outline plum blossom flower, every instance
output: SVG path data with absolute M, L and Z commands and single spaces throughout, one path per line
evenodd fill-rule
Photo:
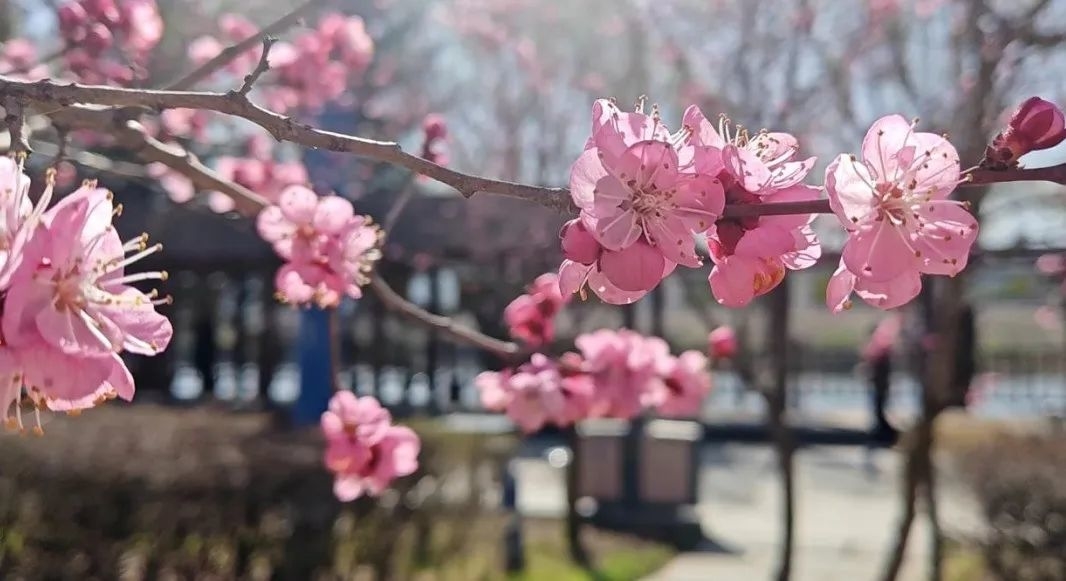
M 340 391 L 331 398 L 328 409 L 321 417 L 321 427 L 327 443 L 324 461 L 327 468 L 335 474 L 334 494 L 341 501 L 348 502 L 365 495 L 378 496 L 397 478 L 412 474 L 417 470 L 421 439 L 407 427 L 391 425 L 391 416 L 374 397 L 357 397 L 349 391 Z
M 670 134 L 656 114 L 646 115 L 641 111 L 623 114 L 612 102 L 596 101 L 593 111 L 593 132 L 586 149 L 571 168 L 570 191 L 588 229 L 609 254 L 600 260 L 599 269 L 616 287 L 629 292 L 648 291 L 658 283 L 667 263 L 696 267 L 702 263 L 695 252 L 693 233 L 703 233 L 715 222 L 723 207 L 722 187 L 713 176 L 691 173 L 686 167 L 692 163 L 688 152 L 679 148 L 687 133 Z
M 852 290 L 872 305 L 885 309 L 902 305 L 916 296 L 921 287 L 920 274 L 955 275 L 965 267 L 971 247 L 977 236 L 977 222 L 964 203 L 947 199 L 960 181 L 959 159 L 955 149 L 943 136 L 913 131 L 913 125 L 896 114 L 876 121 L 864 138 L 861 161 L 853 156 L 841 155 L 826 169 L 826 186 L 832 209 L 849 233 L 842 255 L 841 266 L 834 275 L 827 294 L 827 303 L 836 311 L 848 307 L 847 296 Z
M 717 130 L 694 105 L 687 110 L 684 117 L 686 126 L 691 130 L 694 162 L 699 171 L 710 172 L 722 185 L 726 202 L 733 205 L 757 205 L 765 203 L 812 200 L 818 197 L 819 189 L 800 184 L 813 166 L 814 157 L 796 161 L 798 140 L 790 134 L 762 131 L 752 135 L 740 126 L 734 129 L 724 117 Z M 708 279 L 713 293 L 719 303 L 732 307 L 741 307 L 776 287 L 784 277 L 786 270 L 799 270 L 814 265 L 821 254 L 820 245 L 810 225 L 814 219 L 814 214 L 721 218 L 706 232 L 713 266 Z
M 350 202 L 338 196 L 319 196 L 303 186 L 291 186 L 281 193 L 279 204 L 266 207 L 258 216 L 257 225 L 260 234 L 287 263 L 280 268 L 274 280 L 280 299 L 295 304 L 315 303 L 324 308 L 337 306 L 342 296 L 362 297 L 361 287 L 369 282 L 369 274 L 380 255 L 381 230 L 365 216 L 356 216 Z
M 551 341 L 554 337 L 554 318 L 569 299 L 569 295 L 564 296 L 560 289 L 558 276 L 553 273 L 547 273 L 538 277 L 529 288 L 527 294 L 518 295 L 504 310 L 504 319 L 508 326 L 512 336 L 525 342 L 530 346 L 537 347 Z
M 13 273 L 21 265 L 24 247 L 35 231 L 53 195 L 54 174 L 49 173 L 46 186 L 36 205 L 31 202 L 29 198 L 30 178 L 23 173 L 22 162 L 7 156 L 0 156 L 0 289 L 6 288 Z
M 3 343 L 0 347 L 0 413 L 10 428 L 25 429 L 20 401 L 24 398 L 32 403 L 38 420 L 33 430 L 41 434 L 39 410 L 72 411 L 92 407 L 116 396 L 128 400 L 134 396 L 134 381 L 119 354 L 124 351 L 153 356 L 167 347 L 172 335 L 171 323 L 154 308 L 170 299 L 158 299 L 155 290 L 147 294 L 129 285 L 137 282 L 166 279 L 166 272 L 125 273 L 125 268 L 161 250 L 158 245 L 149 248 L 143 235 L 123 244 L 110 222 L 116 212 L 110 193 L 88 182 L 39 217 L 40 223 L 21 249 L 17 269 L 0 287 L 6 290 L 2 321 Z M 39 207 L 51 196 L 53 175 L 49 173 L 49 183 Z M 5 211 L 11 212 L 11 198 L 5 197 L 2 202 Z M 35 221 L 33 209 L 26 223 Z

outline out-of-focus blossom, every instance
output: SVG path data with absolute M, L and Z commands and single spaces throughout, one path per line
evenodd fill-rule
M 639 414 L 660 382 L 673 368 L 673 361 L 666 342 L 656 337 L 646 337 L 628 329 L 616 330 L 605 329 L 577 336 L 575 343 L 585 363 L 585 369 L 594 384 L 593 397 L 589 412 L 591 417 L 631 418 Z
M 722 359 L 729 359 L 735 356 L 738 350 L 738 343 L 735 331 L 732 327 L 724 325 L 715 328 L 708 336 L 709 348 L 709 352 L 715 360 Z
M 37 52 L 33 44 L 28 40 L 16 38 L 0 44 L 0 74 L 23 80 L 40 80 L 49 76 L 48 67 L 40 62 Z
M 385 491 L 394 479 L 413 474 L 417 470 L 421 439 L 409 428 L 391 425 L 392 417 L 374 397 L 357 397 L 348 391 L 340 391 L 331 398 L 328 410 L 321 416 L 321 428 L 326 439 L 325 465 L 335 475 L 334 494 L 339 500 L 348 502 L 365 495 L 376 496 Z
M 705 355 L 697 351 L 687 351 L 672 359 L 660 381 L 652 383 L 652 388 L 645 399 L 645 405 L 653 407 L 662 415 L 672 417 L 693 417 L 699 415 L 703 400 L 711 392 L 712 380 L 707 368 L 708 361 Z
M 155 0 L 124 0 L 118 3 L 111 0 L 69 0 L 58 8 L 60 31 L 67 48 L 63 55 L 64 61 L 71 73 L 79 80 L 90 83 L 111 83 L 128 84 L 139 76 L 152 51 L 163 37 L 163 23 Z
M 269 206 L 260 212 L 257 221 L 259 234 L 273 246 L 278 255 L 287 261 L 278 271 L 275 282 L 279 296 L 284 301 L 296 304 L 314 303 L 324 308 L 336 306 L 344 295 L 357 299 L 362 296 L 361 287 L 369 282 L 369 274 L 380 255 L 381 230 L 365 216 L 356 216 L 350 202 L 338 196 L 318 196 L 304 186 L 292 186 L 282 192 L 278 205 Z
M 580 362 L 572 356 L 563 359 L 563 366 L 537 352 L 530 361 L 514 370 L 501 373 L 495 372 L 484 372 L 475 379 L 475 384 L 487 409 L 503 411 L 526 433 L 532 433 L 549 424 L 564 427 L 586 417 L 593 389 L 589 377 L 579 370 Z
M 554 339 L 554 318 L 569 299 L 570 295 L 563 295 L 560 289 L 558 276 L 553 273 L 547 273 L 538 277 L 528 289 L 528 293 L 517 296 L 504 310 L 504 318 L 512 336 L 534 347 L 538 347 Z

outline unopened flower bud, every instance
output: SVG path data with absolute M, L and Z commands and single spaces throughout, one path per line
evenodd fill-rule
M 714 329 L 709 335 L 709 352 L 714 359 L 728 359 L 733 357 L 737 354 L 738 346 L 736 336 L 734 330 L 728 326 L 721 326 Z
M 1006 129 L 994 138 L 991 145 L 987 148 L 983 165 L 987 167 L 1002 169 L 1016 165 L 1018 158 L 1030 152 L 1047 149 L 1056 146 L 1066 138 L 1066 119 L 1061 109 L 1055 104 L 1037 97 L 1031 97 L 1021 104 L 1013 114 Z

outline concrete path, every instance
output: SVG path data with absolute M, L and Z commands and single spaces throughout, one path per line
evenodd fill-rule
M 893 450 L 867 450 L 858 446 L 806 447 L 797 452 L 797 539 L 793 581 L 859 581 L 876 579 L 889 546 L 899 513 L 899 457 Z M 776 567 L 781 502 L 772 449 L 762 444 L 705 444 L 701 452 L 700 497 L 699 510 L 705 533 L 724 549 L 681 554 L 648 581 L 770 580 Z M 518 462 L 519 506 L 526 514 L 561 515 L 565 498 L 561 471 L 542 460 L 528 459 Z M 977 531 L 976 511 L 965 491 L 946 483 L 939 493 L 946 532 L 972 534 Z M 926 524 L 920 518 L 913 531 L 901 580 L 924 580 L 929 538 Z

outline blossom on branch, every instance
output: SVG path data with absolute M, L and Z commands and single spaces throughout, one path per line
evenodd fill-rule
M 346 502 L 354 500 L 364 495 L 374 496 L 381 495 L 396 478 L 412 474 L 417 470 L 421 439 L 410 428 L 392 425 L 391 414 L 372 396 L 356 397 L 351 391 L 340 391 L 330 399 L 328 410 L 321 415 L 321 426 L 327 445 L 324 460 L 326 466 L 335 476 L 333 492 L 339 500 Z
M 355 215 L 352 203 L 339 196 L 318 196 L 305 186 L 291 186 L 282 192 L 278 203 L 262 210 L 257 219 L 257 227 L 260 234 L 286 262 L 278 271 L 275 282 L 279 299 L 296 305 L 316 304 L 323 308 L 335 307 L 343 296 L 358 298 L 362 296 L 361 287 L 369 282 L 370 272 L 381 255 L 380 248 L 383 232 L 366 216 Z
M 593 111 L 593 131 L 584 152 L 571 168 L 570 191 L 575 205 L 581 209 L 581 218 L 588 230 L 605 250 L 596 267 L 608 281 L 622 291 L 636 293 L 650 291 L 675 264 L 698 268 L 703 261 L 696 255 L 693 234 L 707 231 L 721 213 L 723 206 L 723 189 L 714 176 L 693 173 L 692 150 L 685 146 L 688 131 L 671 134 L 655 112 L 647 116 L 641 111 L 622 113 L 612 102 L 601 100 L 595 103 Z
M 688 108 L 684 116 L 686 127 L 691 129 L 693 137 L 691 141 L 696 150 L 700 169 L 713 175 L 723 185 L 726 203 L 734 205 L 757 205 L 766 203 L 814 200 L 819 196 L 819 189 L 801 184 L 815 162 L 814 157 L 796 161 L 798 142 L 791 134 L 762 131 L 752 134 L 740 126 L 732 127 L 727 119 L 721 119 L 717 130 L 695 106 Z M 741 307 L 776 287 L 784 277 L 786 270 L 798 270 L 813 266 L 821 254 L 820 245 L 810 225 L 816 217 L 812 214 L 720 218 L 706 234 L 713 266 L 708 279 L 713 294 L 719 303 L 732 307 Z
M 9 158 L 0 158 L 0 210 L 3 214 L 3 263 L 0 267 L 0 290 L 3 294 L 2 339 L 0 346 L 0 413 L 9 429 L 27 430 L 21 411 L 24 400 L 32 404 L 37 421 L 31 430 L 41 434 L 40 409 L 71 412 L 91 407 L 114 397 L 133 399 L 134 382 L 120 355 L 122 351 L 153 356 L 167 347 L 173 334 L 170 321 L 154 309 L 170 300 L 157 298 L 157 291 L 142 292 L 131 284 L 168 278 L 166 272 L 127 273 L 125 268 L 161 250 L 161 245 L 148 246 L 146 234 L 123 243 L 112 225 L 112 217 L 121 210 L 113 205 L 111 193 L 88 182 L 47 211 L 42 211 L 52 197 L 55 172 L 48 172 L 48 183 L 35 208 L 27 199 L 29 180 L 21 171 L 21 166 Z
M 862 146 L 862 159 L 841 154 L 826 169 L 826 187 L 832 209 L 850 235 L 843 249 L 840 266 L 834 274 L 827 291 L 827 304 L 835 313 L 850 306 L 847 297 L 853 290 L 867 302 L 882 309 L 894 308 L 912 300 L 921 289 L 921 274 L 954 276 L 964 268 L 978 232 L 977 222 L 965 203 L 947 198 L 961 181 L 959 159 L 954 146 L 942 136 L 914 131 L 914 125 L 897 114 L 879 119 L 867 133 Z
M 143 76 L 143 68 L 147 63 L 151 52 L 163 37 L 163 22 L 154 0 L 70 0 L 59 7 L 58 14 L 61 35 L 68 49 L 64 55 L 65 64 L 79 81 L 96 84 L 109 83 L 128 84 Z

